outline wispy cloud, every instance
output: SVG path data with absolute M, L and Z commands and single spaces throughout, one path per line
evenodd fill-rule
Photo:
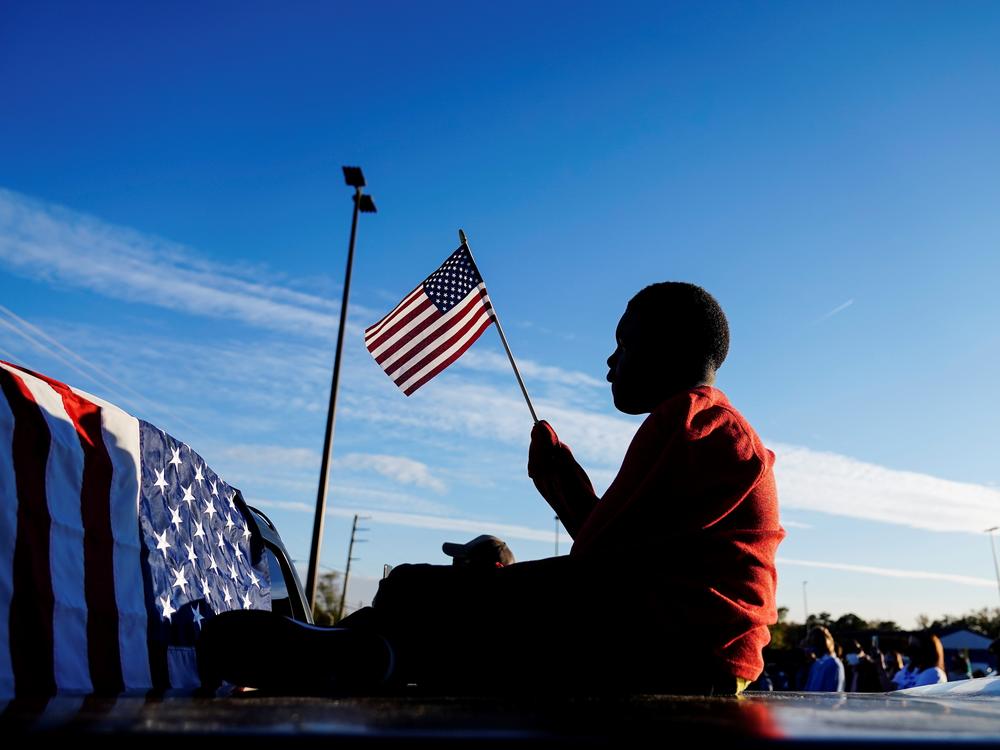
M 541 364 L 530 360 L 518 359 L 517 364 L 522 376 L 528 380 L 569 386 L 582 386 L 594 388 L 607 388 L 607 383 L 584 373 Z M 456 363 L 457 368 L 506 374 L 513 372 L 508 357 L 491 351 L 469 350 Z
M 207 261 L 189 248 L 57 206 L 38 201 L 0 187 L 0 262 L 16 273 L 31 278 L 94 291 L 116 299 L 162 307 L 194 315 L 233 319 L 264 328 L 311 336 L 328 336 L 336 327 L 336 302 L 269 281 L 275 275 L 266 271 Z
M 430 489 L 441 494 L 447 489 L 443 481 L 433 475 L 427 464 L 405 457 L 392 455 L 376 454 L 350 453 L 335 461 L 335 465 L 346 469 L 371 471 L 401 484 Z
M 951 583 L 976 587 L 995 588 L 996 582 L 992 579 L 926 571 L 909 570 L 852 564 L 824 562 L 777 557 L 778 566 L 787 565 L 826 569 L 886 577 L 912 579 Z
M 226 266 L 201 259 L 193 250 L 0 189 L 0 263 L 25 276 L 77 286 L 112 297 L 199 314 L 231 318 L 272 330 L 327 335 L 335 325 L 336 303 L 268 280 L 268 275 L 252 268 Z M 283 447 L 284 481 L 293 481 L 295 471 L 312 473 L 317 454 L 303 447 L 296 428 L 325 410 L 330 356 L 305 342 L 271 337 L 266 346 L 233 340 L 203 345 L 144 334 L 118 337 L 94 330 L 65 340 L 91 343 L 80 354 L 156 404 L 168 404 L 179 418 L 219 434 L 209 417 L 226 419 L 225 435 L 292 435 L 300 444 Z M 342 417 L 362 422 L 368 435 L 389 426 L 412 428 L 401 432 L 415 441 L 460 438 L 445 444 L 451 454 L 463 456 L 469 471 L 488 476 L 499 450 L 523 453 L 532 423 L 515 385 L 495 386 L 469 372 L 498 372 L 509 367 L 502 355 L 474 349 L 460 360 L 464 372 L 446 372 L 427 385 L 415 399 L 402 399 L 359 346 L 352 345 L 346 358 Z M 1000 500 L 998 489 L 878 466 L 851 457 L 774 443 L 779 459 L 776 467 L 782 506 L 905 525 L 927 530 L 977 532 L 994 523 Z M 596 479 L 611 479 L 639 422 L 616 414 L 582 408 L 555 388 L 535 401 L 539 414 L 550 421 Z M 447 471 L 431 465 L 385 458 L 351 458 L 353 468 L 433 492 L 445 491 Z M 586 374 L 526 361 L 524 373 L 535 381 L 572 390 L 595 389 L 603 383 Z M 237 466 L 253 463 L 230 444 L 227 461 Z M 17 351 L 12 339 L 0 334 L 0 343 L 7 352 Z M 825 315 L 824 320 L 854 304 L 852 298 Z M 353 343 L 359 331 L 348 331 Z
M 839 305 L 822 316 L 816 321 L 817 323 L 826 321 L 854 304 L 855 300 L 852 298 Z
M 775 469 L 781 503 L 785 507 L 902 525 L 931 531 L 980 533 L 982 529 L 995 524 L 1000 503 L 1000 490 L 982 485 L 952 481 L 916 472 L 895 470 L 839 454 L 816 451 L 807 448 L 777 443 L 768 443 L 778 456 Z
M 270 445 L 242 444 L 230 443 L 217 449 L 216 453 L 220 458 L 253 465 L 267 467 L 279 467 L 296 469 L 307 468 L 311 469 L 319 465 L 320 453 L 312 449 Z
M 514 525 L 492 523 L 478 520 L 373 510 L 365 508 L 337 508 L 329 511 L 329 515 L 350 518 L 356 513 L 369 516 L 376 522 L 422 529 L 465 532 L 470 534 L 491 533 L 506 539 L 520 539 L 547 543 L 552 540 L 553 531 Z M 890 568 L 857 564 L 798 559 L 779 556 L 776 561 L 779 566 L 795 566 L 816 568 L 884 577 L 932 581 L 986 588 L 992 588 L 997 585 L 993 579 L 930 571 Z M 261 501 L 259 505 L 295 512 L 313 513 L 314 508 L 308 504 L 270 501 Z
M 811 524 L 790 520 L 781 519 L 781 523 L 784 528 L 812 529 L 815 527 Z
M 225 437 L 242 434 L 295 436 L 298 441 L 306 417 L 315 422 L 326 407 L 329 357 L 312 347 L 279 341 L 265 348 L 241 342 L 216 342 L 210 346 L 149 337 L 118 336 L 70 325 L 62 337 L 96 348 L 81 352 L 135 388 L 140 388 L 192 421 L 207 409 L 214 420 L 226 419 Z M 503 387 L 471 382 L 468 375 L 444 373 L 421 390 L 418 398 L 404 399 L 362 351 L 346 359 L 342 418 L 363 421 L 366 434 L 378 434 L 382 440 L 403 434 L 414 440 L 440 441 L 439 455 L 459 459 L 468 472 L 486 477 L 496 476 L 498 465 L 523 466 L 521 457 L 498 463 L 500 452 L 523 457 L 532 423 L 516 386 Z M 933 531 L 978 533 L 995 523 L 1000 494 L 997 488 L 942 479 L 925 474 L 892 469 L 840 454 L 816 451 L 805 447 L 766 441 L 778 456 L 776 471 L 782 507 L 878 521 Z M 606 486 L 617 470 L 638 423 L 636 419 L 581 409 L 545 399 L 536 402 L 540 415 L 551 421 L 599 486 Z M 240 486 L 242 475 L 261 475 L 251 452 L 262 449 L 237 445 L 219 435 L 199 451 L 215 466 L 215 448 L 228 451 L 226 478 Z M 314 487 L 318 453 L 299 443 L 266 454 L 284 465 L 283 480 L 302 478 L 302 486 Z M 427 464 L 428 479 L 418 470 L 416 474 L 427 490 L 450 475 L 442 466 Z M 0 331 L 0 346 L 12 350 Z M 210 369 L 197 364 L 211 361 Z
M 475 534 L 489 533 L 506 539 L 520 539 L 533 541 L 550 542 L 554 536 L 551 529 L 543 530 L 517 525 L 497 523 L 491 521 L 387 511 L 361 507 L 352 508 L 335 508 L 329 511 L 328 515 L 349 518 L 356 514 L 372 517 L 372 521 L 393 525 L 432 530 L 454 531 Z M 259 500 L 254 503 L 263 508 L 272 508 L 295 512 L 314 513 L 316 508 L 305 503 Z

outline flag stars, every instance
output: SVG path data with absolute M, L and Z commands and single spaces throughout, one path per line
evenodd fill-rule
M 182 522 L 180 515 L 179 507 L 170 507 L 169 505 L 171 513 L 171 519 L 170 523 L 177 529 L 181 526 Z
M 244 539 L 248 539 L 251 535 L 251 534 L 244 520 L 241 523 L 243 531 L 242 535 Z
M 234 550 L 235 557 L 238 561 L 243 557 L 239 544 L 235 545 Z
M 227 531 L 228 531 L 235 525 L 230 515 L 227 512 L 226 517 L 226 524 L 225 526 Z
M 164 477 L 165 470 L 158 470 L 154 469 L 156 476 L 156 480 L 153 484 L 154 486 L 159 488 L 161 492 L 161 496 L 163 495 L 168 485 Z
M 255 572 L 252 568 L 250 571 L 250 577 L 251 585 L 255 586 L 260 589 L 260 582 L 256 575 L 255 576 Z
M 188 485 L 187 487 L 182 486 L 183 493 L 182 501 L 188 503 L 189 509 L 194 499 L 193 493 L 191 491 L 192 485 Z
M 199 631 L 201 628 L 201 624 L 204 618 L 200 612 L 200 608 L 198 604 L 194 604 L 192 608 L 192 615 L 194 624 L 198 627 Z
M 238 575 L 234 565 L 230 563 L 228 566 L 230 577 L 233 581 L 238 581 Z
M 232 598 L 227 584 L 224 588 L 224 603 L 228 606 L 232 600 L 233 596 Z
M 174 580 L 172 586 L 176 588 L 180 588 L 182 593 L 186 592 L 186 586 L 188 582 L 184 574 L 182 567 L 176 570 L 171 568 L 171 572 L 174 576 Z
M 249 588 L 242 598 L 242 606 L 245 610 L 251 608 L 251 602 L 250 593 Z
M 200 582 L 201 586 L 202 594 L 206 601 L 210 601 L 211 597 L 211 589 L 207 577 L 201 577 Z
M 217 571 L 219 567 L 212 554 L 210 552 L 210 570 Z
M 171 448 L 172 456 L 170 461 L 168 462 L 170 465 L 179 466 L 182 464 L 182 460 L 180 458 L 180 448 Z
M 200 521 L 196 520 L 196 526 L 195 531 L 193 535 L 194 538 L 202 537 L 206 536 L 203 525 Z
M 201 486 L 204 482 L 204 478 L 201 466 L 196 466 L 195 479 Z
M 194 544 L 184 544 L 188 552 L 187 558 L 189 562 L 196 563 L 198 559 L 198 557 L 194 550 Z
M 225 552 L 225 540 L 222 532 L 217 532 L 217 547 Z
M 203 512 L 204 514 L 209 516 L 211 521 L 213 515 L 217 512 L 211 499 L 208 499 L 207 503 Z
M 165 561 L 167 558 L 167 554 L 166 550 L 172 546 L 167 540 L 168 529 L 164 529 L 163 534 L 157 534 L 154 530 L 154 536 L 157 540 L 156 549 L 162 551 Z
M 162 617 L 169 622 L 171 621 L 171 615 L 175 613 L 177 610 L 173 608 L 169 599 L 169 596 L 165 595 L 159 598 L 159 603 L 161 607 Z

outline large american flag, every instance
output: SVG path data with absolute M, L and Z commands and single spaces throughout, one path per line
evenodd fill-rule
M 464 243 L 433 273 L 406 297 L 387 315 L 365 331 L 365 345 L 376 361 L 406 396 L 410 395 L 460 357 L 494 320 L 493 309 L 482 278 L 467 247 Z
M 113 693 L 199 686 L 194 646 L 204 620 L 222 611 L 238 608 L 271 608 L 267 564 L 255 524 L 239 492 L 227 484 L 190 448 L 159 429 L 91 395 L 18 366 L 0 360 L 0 697 L 62 693 Z

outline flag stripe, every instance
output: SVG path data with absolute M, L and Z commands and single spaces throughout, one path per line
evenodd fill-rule
M 417 380 L 421 378 L 425 373 L 435 368 L 437 364 L 446 359 L 458 348 L 463 352 L 468 348 L 463 345 L 465 341 L 474 342 L 486 327 L 492 322 L 492 318 L 488 316 L 488 311 L 482 309 L 476 319 L 480 318 L 484 311 L 487 315 L 486 319 L 481 329 L 464 329 L 459 332 L 459 336 L 449 339 L 444 347 L 439 347 L 433 352 L 434 358 L 421 363 L 421 368 L 415 371 L 411 370 L 406 374 L 406 379 L 396 384 L 405 392 Z
M 146 634 L 147 622 L 144 585 L 140 566 L 143 550 L 138 531 L 138 505 L 141 458 L 139 454 L 139 421 L 117 407 L 88 392 L 68 386 L 38 373 L 24 371 L 43 380 L 58 390 L 63 387 L 84 402 L 88 401 L 100 408 L 100 437 L 111 463 L 111 482 L 108 492 L 109 517 L 113 539 L 113 574 L 118 646 L 124 690 L 147 690 L 152 684 Z
M 433 320 L 436 316 L 440 316 L 440 312 L 429 298 L 424 298 L 404 315 L 385 329 L 366 346 L 375 358 L 379 362 L 394 351 L 399 341 L 406 338 L 409 332 L 427 325 L 427 320 Z
M 138 530 L 138 498 L 140 481 L 139 430 L 138 420 L 119 409 L 88 394 L 81 394 L 101 406 L 103 440 L 108 450 L 113 469 L 111 491 L 112 496 L 110 521 L 114 538 L 114 581 L 123 679 L 127 690 L 143 689 L 152 684 L 146 635 L 147 629 L 147 615 L 144 602 L 145 596 L 141 567 L 142 547 Z
M 464 299 L 445 314 L 437 316 L 428 324 L 412 332 L 405 341 L 401 342 L 400 348 L 390 356 L 383 360 L 376 359 L 389 376 L 393 378 L 393 373 L 406 366 L 414 356 L 418 356 L 426 342 L 431 342 L 443 333 L 447 333 L 447 329 L 457 324 L 467 313 L 480 305 L 478 290 L 485 288 L 481 285 L 471 291 Z
M 377 331 L 373 331 L 365 335 L 366 347 L 374 349 L 379 347 L 385 339 L 389 338 L 396 330 L 425 309 L 430 302 L 425 295 L 413 296 L 408 303 L 384 321 Z
M 14 586 L 14 558 L 17 535 L 17 519 L 18 507 L 15 483 L 14 458 L 12 451 L 14 416 L 5 398 L 0 394 L 0 477 L 9 478 L 0 482 L 0 612 L 9 615 Z M 14 694 L 14 675 L 11 657 L 10 616 L 0 616 L 0 696 L 10 696 Z
M 13 559 L 13 580 L 14 586 L 9 615 L 12 671 L 16 691 L 23 694 L 52 694 L 55 690 L 53 643 L 53 614 L 54 606 L 49 561 L 49 534 L 51 523 L 45 498 L 45 471 L 50 445 L 49 431 L 41 412 L 18 375 L 0 365 L 0 384 L 14 418 L 12 438 L 12 456 L 16 467 L 15 482 L 17 490 L 17 534 Z
M 111 526 L 109 501 L 113 469 L 103 438 L 101 426 L 102 419 L 100 407 L 72 392 L 69 387 L 46 378 L 52 388 L 61 395 L 63 406 L 77 432 L 84 458 L 80 501 L 84 532 L 85 593 L 87 612 L 87 643 L 90 673 L 94 691 L 103 694 L 118 694 L 124 688 L 117 628 L 118 614 L 113 586 L 109 585 L 114 575 L 114 541 Z
M 419 388 L 446 368 L 460 357 L 479 337 L 490 325 L 493 321 L 492 316 L 481 324 L 481 326 L 447 357 L 436 365 L 418 380 L 404 388 L 404 394 L 409 396 Z
M 422 297 L 423 285 L 421 284 L 409 293 L 398 305 L 379 321 L 365 330 L 365 337 L 366 341 L 372 336 L 377 334 L 395 315 L 398 311 L 405 307 L 415 296 Z
M 93 689 L 87 655 L 87 607 L 85 591 L 83 520 L 81 510 L 82 482 L 84 458 L 76 431 L 63 406 L 61 397 L 46 383 L 33 375 L 25 373 L 20 377 L 43 413 L 52 439 L 45 475 L 45 489 L 51 521 L 50 559 L 52 590 L 54 598 L 54 658 L 56 683 L 60 691 L 89 692 Z
M 420 350 L 420 358 L 413 357 L 404 369 L 392 376 L 394 381 L 401 386 L 406 383 L 412 378 L 422 373 L 426 367 L 436 361 L 439 357 L 467 335 L 470 330 L 479 324 L 484 317 L 489 317 L 475 289 L 469 296 L 475 295 L 477 299 L 472 300 L 475 304 L 471 306 L 466 314 L 452 326 L 439 332 L 438 336 L 433 340 L 426 340 Z
M 384 370 L 396 363 L 401 357 L 409 357 L 412 349 L 419 342 L 426 331 L 441 325 L 445 317 L 430 300 L 426 300 L 429 307 L 427 313 L 400 332 L 395 337 L 380 348 L 375 350 L 370 350 L 376 361 Z

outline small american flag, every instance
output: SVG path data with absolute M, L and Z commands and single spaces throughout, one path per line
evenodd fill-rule
M 172 688 L 193 688 L 199 685 L 194 646 L 204 620 L 221 611 L 238 608 L 271 609 L 267 561 L 251 515 L 239 492 L 228 485 L 191 449 L 155 427 L 91 395 L 15 365 L 0 361 L 0 697 L 63 693 L 117 693 Z
M 380 366 L 407 397 L 459 358 L 476 340 L 494 320 L 493 309 L 482 278 L 467 247 L 464 243 L 433 273 L 406 297 L 385 317 L 365 331 L 365 346 Z

